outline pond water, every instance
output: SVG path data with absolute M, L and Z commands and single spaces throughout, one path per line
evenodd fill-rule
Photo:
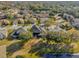
M 63 53 L 65 54 L 44 54 L 43 57 L 46 58 L 79 58 L 79 55 L 74 55 L 67 53 Z

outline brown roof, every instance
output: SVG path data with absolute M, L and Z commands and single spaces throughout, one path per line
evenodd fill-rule
M 45 14 L 41 13 L 43 14 L 35 14 L 35 18 L 36 17 L 44 18 L 49 17 L 49 14 Z

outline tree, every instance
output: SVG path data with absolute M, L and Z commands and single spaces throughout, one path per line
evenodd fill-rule
M 19 40 L 26 41 L 32 38 L 33 38 L 33 36 L 31 32 L 26 32 L 28 33 L 21 33 L 19 36 Z

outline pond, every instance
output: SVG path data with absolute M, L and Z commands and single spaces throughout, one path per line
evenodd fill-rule
M 53 54 L 51 53 L 49 54 L 45 54 L 44 53 L 43 58 L 78 58 L 79 56 L 77 55 L 73 55 L 69 53 L 56 54 L 54 52 Z

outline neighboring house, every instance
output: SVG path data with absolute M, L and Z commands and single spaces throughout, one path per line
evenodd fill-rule
M 41 30 L 37 25 L 33 25 L 32 28 L 34 38 L 35 37 L 39 37 L 39 35 L 42 31 Z
M 0 19 L 1 26 L 6 26 L 10 24 L 10 21 L 6 20 L 7 19 L 2 19 L 1 21 Z
M 48 18 L 49 16 L 49 14 L 45 13 L 41 13 L 33 15 L 37 18 Z
M 79 19 L 77 18 L 75 18 L 71 15 L 64 13 L 62 17 L 66 20 L 74 27 L 77 29 L 79 29 Z
M 77 18 L 73 20 L 75 21 L 70 24 L 77 29 L 79 29 L 79 19 Z
M 1 30 L 0 28 L 0 39 L 4 39 L 8 37 L 8 34 L 7 30 L 3 29 Z
M 2 33 L 0 33 L 0 38 L 1 40 L 5 38 L 5 35 Z
M 7 13 L 11 13 L 11 15 L 17 14 L 19 10 L 15 8 L 11 8 L 13 9 L 9 9 L 8 8 Z
M 43 23 L 41 24 L 46 23 L 44 22 L 50 19 L 48 18 L 40 18 L 39 21 L 40 19 L 40 23 Z
M 33 17 L 32 17 L 27 20 L 29 20 L 31 24 L 33 24 L 37 22 L 37 19 Z
M 61 14 L 57 14 L 56 17 L 56 18 L 61 19 L 62 18 L 67 21 L 70 22 L 74 22 L 74 18 L 75 20 L 74 16 L 71 15 L 66 13 L 59 13 Z
M 46 28 L 45 24 L 40 24 L 39 27 L 42 31 L 42 32 L 46 33 L 47 31 L 46 32 Z
M 71 15 L 64 13 L 61 17 L 65 20 L 69 22 L 74 22 L 74 20 L 75 18 Z
M 2 19 L 6 19 L 7 17 L 7 15 L 3 14 L 5 13 L 0 12 L 0 21 Z
M 36 14 L 37 12 L 38 10 L 39 12 L 40 13 L 49 13 L 50 8 L 39 8 L 37 9 L 36 10 Z
M 26 32 L 23 28 L 19 28 L 15 30 L 11 33 L 11 37 L 14 39 L 18 39 L 20 34 L 22 33 L 26 33 Z
M 27 9 L 22 9 L 20 10 L 19 10 L 18 14 L 23 15 L 29 14 L 29 10 Z
M 13 23 L 14 24 L 18 24 L 16 25 L 20 24 L 24 24 L 24 19 L 20 18 L 18 18 L 14 20 Z
M 23 29 L 25 29 L 27 31 L 31 29 L 32 27 L 32 25 L 26 25 L 28 26 L 24 26 Z
M 15 30 L 22 27 L 23 26 L 19 26 L 15 23 L 9 28 Z
M 43 24 L 38 25 L 41 27 L 45 27 L 45 26 L 44 22 Z
M 48 26 L 48 31 L 56 31 L 54 32 L 64 31 L 65 33 L 65 30 L 64 30 L 57 25 L 53 25 L 49 27 Z
M 41 33 L 46 33 L 46 31 L 44 27 L 38 26 L 34 24 L 32 27 L 33 35 L 33 36 L 38 38 L 43 36 L 44 34 Z
M 59 23 L 60 23 L 60 24 L 65 22 L 65 20 L 61 19 L 54 22 Z
M 58 20 L 62 19 L 60 15 L 59 17 L 59 14 L 57 14 L 53 17 L 57 20 Z
M 23 15 L 17 14 L 15 14 L 14 17 L 15 19 L 19 18 L 23 18 Z

